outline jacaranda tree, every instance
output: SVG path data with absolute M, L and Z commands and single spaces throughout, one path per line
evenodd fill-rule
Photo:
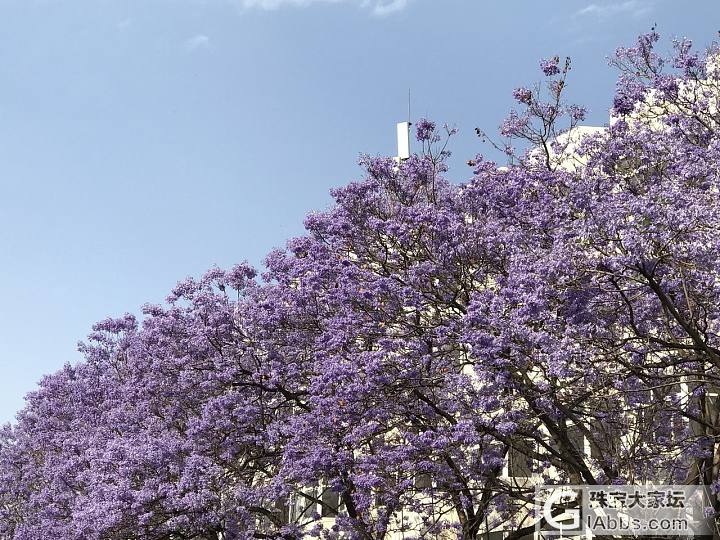
M 518 539 L 534 530 L 533 480 L 587 484 L 657 482 L 720 486 L 720 110 L 720 60 L 714 46 L 695 54 L 687 41 L 674 42 L 674 54 L 664 59 L 656 51 L 658 37 L 654 30 L 614 56 L 620 75 L 607 129 L 581 129 L 586 111 L 565 101 L 571 62 L 553 58 L 541 62 L 542 84 L 513 91 L 517 106 L 500 129 L 509 163 L 501 167 L 479 155 L 470 161 L 474 176 L 462 185 L 447 181 L 447 142 L 456 132 L 423 119 L 415 126 L 420 152 L 406 160 L 364 157 L 365 178 L 334 191 L 335 204 L 327 211 L 308 215 L 305 234 L 268 256 L 262 277 L 246 264 L 180 282 L 163 306 L 145 306 L 141 322 L 130 315 L 98 323 L 81 350 L 86 359 L 42 380 L 13 425 L 0 432 L 0 539 L 166 540 L 297 539 L 306 536 L 376 540 L 402 536 L 424 538 L 449 535 L 474 540 L 499 529 Z M 719 517 L 720 505 L 714 498 L 706 512 Z

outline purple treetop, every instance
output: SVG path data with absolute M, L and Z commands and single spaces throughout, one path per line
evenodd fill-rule
M 246 263 L 179 283 L 162 306 L 145 306 L 141 323 L 130 315 L 98 323 L 81 349 L 86 360 L 43 379 L 14 424 L 0 431 L 0 539 L 183 540 L 338 538 L 385 540 L 400 534 L 420 539 L 445 533 L 472 540 L 499 529 L 518 539 L 536 526 L 528 510 L 535 481 L 594 484 L 646 482 L 719 484 L 720 269 L 719 140 L 720 65 L 713 47 L 701 58 L 686 40 L 674 43 L 675 56 L 664 60 L 655 50 L 658 37 L 653 31 L 612 60 L 621 70 L 610 127 L 587 138 L 576 135 L 585 110 L 563 101 L 571 63 L 555 58 L 541 62 L 545 83 L 513 92 L 518 108 L 500 128 L 511 163 L 504 168 L 477 156 L 471 181 L 457 186 L 446 179 L 447 142 L 456 130 L 423 120 L 416 126 L 422 152 L 400 163 L 390 158 L 362 158 L 366 178 L 335 190 L 332 209 L 306 217 L 307 233 L 268 255 L 262 280 Z

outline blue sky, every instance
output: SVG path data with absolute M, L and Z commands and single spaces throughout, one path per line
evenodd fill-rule
M 589 125 L 605 123 L 615 77 L 604 58 L 656 22 L 663 36 L 687 36 L 704 45 L 716 37 L 720 19 L 720 4 L 715 0 L 689 2 L 637 0 L 601 1 L 427 0 L 0 0 L 0 298 L 0 421 L 10 421 L 40 376 L 80 359 L 75 347 L 99 318 L 137 311 L 144 302 L 161 302 L 175 282 L 216 264 L 224 268 L 245 258 L 258 265 L 269 250 L 301 232 L 304 214 L 329 205 L 328 190 L 362 175 L 356 164 L 359 153 L 393 154 L 395 122 L 405 120 L 407 88 L 412 88 L 414 115 L 456 124 L 461 130 L 452 147 L 455 154 L 451 177 L 459 183 L 469 176 L 464 161 L 485 150 L 472 131 L 477 126 L 493 131 L 511 105 L 512 88 L 539 79 L 538 59 L 556 54 L 573 56 L 572 97 L 590 108 Z

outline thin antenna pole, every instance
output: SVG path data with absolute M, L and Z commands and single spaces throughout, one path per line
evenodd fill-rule
M 409 87 L 408 92 L 408 126 L 412 125 L 411 124 L 411 90 Z

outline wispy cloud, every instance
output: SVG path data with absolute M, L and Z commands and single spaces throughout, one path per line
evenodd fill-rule
M 207 35 L 201 34 L 197 34 L 187 39 L 184 44 L 186 50 L 190 51 L 194 51 L 200 49 L 209 47 L 210 43 L 210 39 Z
M 394 13 L 398 12 L 406 8 L 408 4 L 409 0 L 388 0 L 384 1 L 378 1 L 374 2 L 372 9 L 373 14 L 380 17 L 390 15 Z
M 614 2 L 592 3 L 576 12 L 576 16 L 595 16 L 605 18 L 616 16 L 627 15 L 634 17 L 641 17 L 651 12 L 653 8 L 646 2 L 635 0 L 626 0 L 619 2 Z
M 353 4 L 371 12 L 374 15 L 382 17 L 401 11 L 408 6 L 411 0 L 234 0 L 242 9 L 257 9 L 272 10 L 287 6 L 303 7 L 318 4 Z
M 342 0 L 240 0 L 235 2 L 241 7 L 247 9 L 258 9 L 273 10 L 285 6 L 298 6 L 300 7 L 318 3 L 336 3 L 344 1 Z

